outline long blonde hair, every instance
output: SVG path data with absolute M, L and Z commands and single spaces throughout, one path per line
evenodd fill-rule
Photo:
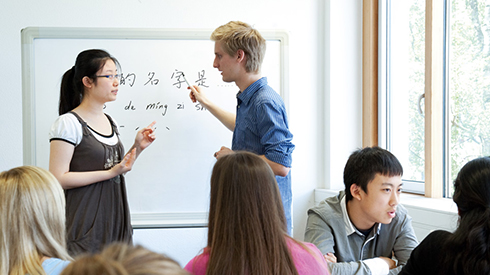
M 53 257 L 65 260 L 72 260 L 66 249 L 65 220 L 65 200 L 63 191 L 59 183 L 51 173 L 44 169 L 32 166 L 22 166 L 0 173 L 0 274 L 18 275 L 33 274 L 45 274 L 42 265 L 42 257 Z

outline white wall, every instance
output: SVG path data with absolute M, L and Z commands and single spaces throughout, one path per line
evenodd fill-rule
M 334 1 L 318 0 L 251 0 L 247 1 L 223 0 L 194 1 L 146 0 L 109 0 L 105 1 L 89 0 L 68 1 L 58 0 L 21 0 L 17 1 L 2 1 L 0 12 L 0 69 L 1 89 L 0 125 L 3 131 L 0 137 L 0 171 L 22 165 L 22 97 L 21 74 L 21 29 L 29 26 L 48 27 L 192 28 L 212 29 L 231 20 L 240 20 L 250 23 L 260 30 L 273 29 L 287 30 L 290 35 L 290 91 L 289 106 L 290 126 L 296 146 L 293 156 L 294 236 L 302 240 L 306 218 L 306 210 L 314 204 L 314 188 L 337 188 L 342 185 L 342 174 L 343 166 L 350 152 L 361 145 L 361 1 L 353 0 Z M 138 239 L 150 243 L 156 238 L 153 234 L 147 238 L 136 232 Z
M 320 134 L 324 137 L 320 140 L 323 154 L 322 156 L 324 163 L 319 167 L 325 169 L 320 173 L 323 180 L 318 186 L 329 189 L 341 189 L 343 185 L 343 169 L 349 155 L 356 149 L 362 146 L 362 47 L 362 1 L 328 1 L 325 5 L 325 35 L 322 42 L 324 49 L 323 59 L 325 64 L 323 85 L 325 92 L 320 102 L 324 107 Z

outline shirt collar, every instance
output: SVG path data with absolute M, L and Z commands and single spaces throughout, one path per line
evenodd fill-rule
M 238 99 L 245 104 L 248 104 L 255 92 L 261 88 L 262 86 L 267 85 L 267 77 L 263 77 L 261 78 L 250 85 L 243 91 L 239 91 L 237 94 L 237 99 Z
M 353 225 L 353 224 L 350 219 L 347 211 L 346 200 L 346 196 L 344 195 L 340 202 L 344 224 L 347 235 L 348 236 L 349 236 L 354 233 L 356 233 L 362 236 L 364 235 Z M 380 223 L 376 223 L 373 229 L 374 230 L 378 236 L 381 228 L 381 224 Z

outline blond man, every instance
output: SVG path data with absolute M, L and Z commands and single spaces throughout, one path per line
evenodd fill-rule
M 255 153 L 265 160 L 271 167 L 275 175 L 280 191 L 286 215 L 289 234 L 292 229 L 291 207 L 292 199 L 290 169 L 292 161 L 292 152 L 295 146 L 291 142 L 293 136 L 289 130 L 286 110 L 282 98 L 267 83 L 267 78 L 262 76 L 260 70 L 266 48 L 266 41 L 257 30 L 245 23 L 237 21 L 232 21 L 219 27 L 212 33 L 211 38 L 215 43 L 215 58 L 213 64 L 221 73 L 224 82 L 234 82 L 238 87 L 236 114 L 228 112 L 211 102 L 198 86 L 192 86 L 190 96 L 193 102 L 197 101 L 213 114 L 225 126 L 233 132 L 232 148 L 223 147 L 214 154 L 216 158 L 228 154 L 234 150 L 243 150 Z

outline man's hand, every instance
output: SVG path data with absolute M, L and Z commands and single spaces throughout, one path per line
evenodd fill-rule
M 383 260 L 388 264 L 390 270 L 391 269 L 398 267 L 396 266 L 396 262 L 393 260 L 389 258 L 385 257 L 384 257 L 380 256 L 382 257 L 378 257 Z

